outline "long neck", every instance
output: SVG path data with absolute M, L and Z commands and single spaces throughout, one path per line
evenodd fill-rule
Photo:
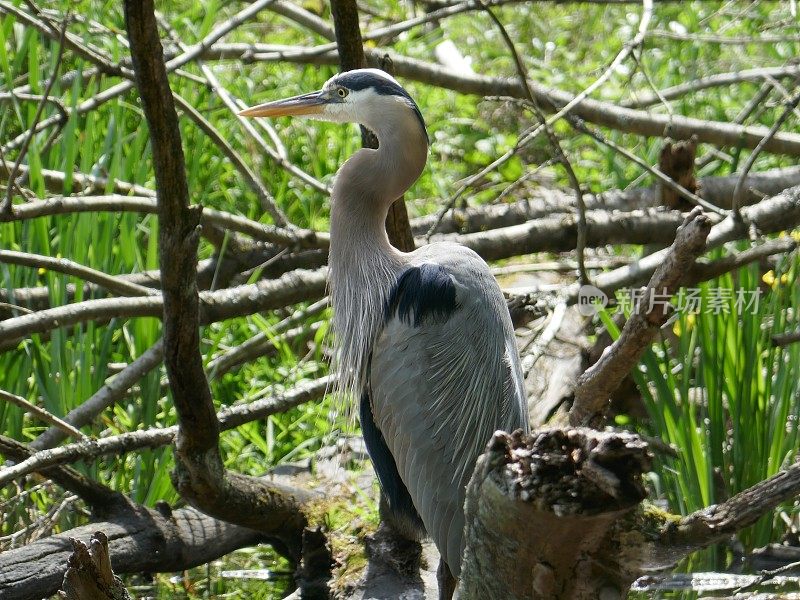
M 416 123 L 388 123 L 371 127 L 378 137 L 379 149 L 360 149 L 344 164 L 337 175 L 332 194 L 330 251 L 329 258 L 332 301 L 334 312 L 334 328 L 338 347 L 336 367 L 340 378 L 340 389 L 347 393 L 360 394 L 363 388 L 365 369 L 374 337 L 381 322 L 387 297 L 405 263 L 405 256 L 390 245 L 385 228 L 385 220 L 390 205 L 405 192 L 418 177 L 424 167 L 427 155 L 427 141 L 421 128 Z M 408 132 L 402 138 L 392 139 L 395 131 Z

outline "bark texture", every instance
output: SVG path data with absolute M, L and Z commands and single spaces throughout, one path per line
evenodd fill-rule
M 69 600 L 132 600 L 130 596 L 119 578 L 114 575 L 111 566 L 108 543 L 108 539 L 103 532 L 96 532 L 91 538 L 88 545 L 79 540 L 71 539 L 74 550 L 68 561 L 68 567 L 59 597 Z
M 72 539 L 89 540 L 100 530 L 106 536 L 113 569 L 118 573 L 179 571 L 212 561 L 239 548 L 255 544 L 264 539 L 259 532 L 214 519 L 192 508 L 181 509 L 173 512 L 164 504 L 159 511 L 130 505 L 104 521 L 99 521 L 35 541 L 22 547 L 5 551 L 0 558 L 0 597 L 4 600 L 37 600 L 54 594 L 62 583 L 73 548 Z
M 458 596 L 463 600 L 501 598 L 510 600 L 622 598 L 631 581 L 619 581 L 614 572 L 603 568 L 609 561 L 600 554 L 616 522 L 646 496 L 640 475 L 650 467 L 650 456 L 645 443 L 634 435 L 579 429 L 561 430 L 540 430 L 530 435 L 497 433 L 479 460 L 468 488 L 466 507 L 467 519 L 467 544 Z

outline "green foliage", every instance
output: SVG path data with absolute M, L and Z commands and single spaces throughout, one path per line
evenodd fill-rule
M 632 374 L 643 396 L 649 419 L 639 425 L 641 430 L 676 447 L 678 458 L 658 454 L 652 484 L 659 497 L 667 498 L 671 509 L 684 514 L 721 501 L 771 476 L 795 460 L 800 442 L 797 423 L 800 418 L 800 347 L 796 344 L 780 348 L 772 344 L 771 335 L 790 329 L 800 307 L 800 254 L 795 252 L 762 278 L 757 264 L 699 285 L 699 311 L 680 311 L 671 331 L 644 353 L 640 368 Z M 747 549 L 768 544 L 786 529 L 775 512 L 738 534 Z M 604 324 L 617 334 L 615 324 L 604 314 Z M 792 506 L 781 507 L 791 515 Z
M 679 460 L 659 459 L 657 488 L 676 510 L 687 511 L 717 500 L 776 471 L 793 457 L 797 442 L 799 344 L 779 351 L 769 345 L 769 333 L 781 330 L 798 306 L 797 257 L 780 270 L 789 278 L 767 294 L 757 314 L 680 317 L 681 335 L 650 350 L 638 376 L 651 416 L 641 428 L 680 447 Z M 29 174 L 23 185 L 37 198 L 71 192 L 75 173 L 105 177 L 110 184 L 94 193 L 112 192 L 114 180 L 154 187 L 148 133 L 136 94 L 132 90 L 87 112 L 81 104 L 119 83 L 118 78 L 90 73 L 91 64 L 68 50 L 58 72 L 75 72 L 70 82 L 56 83 L 50 94 L 72 112 L 60 129 L 50 128 L 34 135 L 23 163 Z M 134 361 L 162 335 L 159 319 L 139 318 L 61 328 L 23 341 L 15 350 L 0 354 L 0 388 L 21 395 L 60 416 L 84 402 L 112 375 L 114 365 Z M 531 3 L 497 7 L 535 83 L 577 93 L 597 78 L 638 27 L 638 6 Z M 517 143 L 520 132 L 532 124 L 533 116 L 502 100 L 478 98 L 403 80 L 423 110 L 432 142 L 429 167 L 407 196 L 412 216 L 433 212 L 455 191 L 456 181 L 474 173 Z M 69 258 L 109 274 L 139 273 L 158 268 L 156 219 L 153 215 L 101 212 L 54 216 L 0 225 L 1 248 Z M 629 100 L 651 93 L 651 81 L 659 90 L 712 72 L 783 64 L 795 54 L 791 43 L 738 46 L 648 37 L 637 67 L 630 62 L 597 93 L 602 100 Z M 335 408 L 328 398 L 225 433 L 221 444 L 228 467 L 258 475 L 277 463 L 308 458 L 347 424 L 330 418 Z M 210 88 L 196 81 L 203 73 L 192 62 L 169 77 L 173 90 L 194 105 L 253 167 L 293 224 L 326 230 L 330 211 L 326 196 L 302 184 L 264 155 Z M 272 353 L 211 381 L 217 407 L 261 398 L 327 372 L 321 348 L 327 329 L 323 326 L 309 344 L 281 342 L 275 335 Z M 180 119 L 192 202 L 269 223 L 270 219 L 234 167 L 189 119 Z M 397 52 L 429 61 L 437 44 L 450 39 L 472 59 L 475 72 L 513 77 L 515 70 L 506 47 L 483 14 L 472 12 L 408 31 L 390 42 Z M 331 67 L 267 62 L 207 62 L 231 94 L 250 104 L 315 89 L 336 71 Z M 726 35 L 753 35 L 790 16 L 788 7 L 755 2 L 733 19 L 722 2 L 657 3 L 651 30 L 726 31 Z M 288 160 L 326 183 L 360 143 L 355 129 L 324 123 L 283 119 L 271 124 L 283 140 Z M 27 84 L 32 93 L 42 93 L 55 68 L 57 43 L 12 17 L 0 18 L 0 93 Z M 75 467 L 146 504 L 179 501 L 168 479 L 174 461 L 167 447 Z M 131 394 L 83 431 L 95 437 L 175 424 L 175 411 L 164 385 L 164 370 L 156 369 L 141 380 Z M 635 166 L 562 125 L 555 127 L 581 181 L 593 191 L 649 183 Z M 38 4 L 79 17 L 69 29 L 117 62 L 128 58 L 120 2 L 109 0 L 63 0 Z M 198 40 L 241 7 L 235 3 L 169 0 L 158 7 L 177 37 L 189 44 Z M 0 288 L 10 291 L 43 288 L 52 306 L 96 297 L 77 278 L 47 271 L 0 264 Z M 33 482 L 20 497 L 11 489 L 0 490 L 0 537 L 22 529 L 52 508 L 63 494 L 53 486 Z M 672 103 L 674 113 L 716 120 L 733 120 L 757 85 L 711 88 Z M 266 9 L 224 40 L 310 46 L 328 41 Z M 271 313 L 232 320 L 202 328 L 202 351 L 208 361 L 260 332 L 268 333 L 284 315 Z M 472 203 L 492 201 L 513 182 L 550 158 L 546 142 L 539 139 L 465 197 Z M 21 135 L 32 126 L 37 104 L 16 97 L 0 101 L 0 143 Z M 408 4 L 399 0 L 369 0 L 361 17 L 364 31 L 409 17 Z M 0 433 L 27 442 L 45 428 L 17 408 L 0 402 Z M 609 132 L 609 138 L 655 164 L 662 141 Z M 254 598 L 267 593 L 260 582 L 232 589 L 212 585 L 189 592 Z M 750 546 L 775 538 L 779 530 L 766 518 L 743 537 Z M 52 526 L 57 532 L 86 520 L 85 510 L 62 510 Z M 235 554 L 242 566 L 277 560 L 260 550 Z M 713 156 L 700 174 L 729 174 L 737 167 Z M 754 170 L 790 164 L 787 158 L 761 154 Z M 773 102 L 752 119 L 769 126 L 782 108 Z M 736 286 L 759 286 L 759 271 L 753 267 L 739 274 Z M 66 173 L 64 185 L 56 189 L 45 177 L 44 169 Z M 330 22 L 327 2 L 303 4 Z M 201 242 L 201 259 L 229 251 Z M 180 597 L 177 584 L 166 583 L 162 597 Z M 556 185 L 567 185 L 563 172 L 548 170 Z M 730 276 L 707 286 L 734 286 Z M 42 118 L 56 114 L 55 106 L 47 104 Z M 13 164 L 16 149 L 3 158 Z

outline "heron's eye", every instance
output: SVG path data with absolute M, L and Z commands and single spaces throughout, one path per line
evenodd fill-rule
M 341 88 L 337 88 L 337 93 L 341 98 L 345 98 L 348 94 L 348 90 L 344 88 L 340 87 Z

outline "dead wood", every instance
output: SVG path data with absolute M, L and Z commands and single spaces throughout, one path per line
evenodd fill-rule
M 697 192 L 698 185 L 695 176 L 695 159 L 698 139 L 694 136 L 688 140 L 674 141 L 667 139 L 660 154 L 658 167 L 660 171 L 669 177 L 681 186 L 693 193 Z M 674 210 L 689 211 L 694 205 L 672 188 L 664 185 L 659 181 L 656 185 L 656 193 L 660 204 Z
M 689 214 L 677 233 L 675 240 L 638 301 L 633 312 L 623 328 L 618 340 L 610 346 L 600 359 L 580 376 L 576 387 L 574 404 L 569 414 L 569 422 L 575 426 L 601 423 L 610 397 L 637 362 L 644 350 L 650 343 L 669 316 L 669 301 L 698 257 L 706 248 L 706 240 L 711 230 L 711 222 L 697 207 Z
M 77 539 L 71 538 L 74 550 L 68 561 L 68 566 L 59 596 L 67 600 L 131 600 L 131 597 L 119 578 L 115 576 L 112 570 L 108 544 L 108 539 L 103 532 L 98 531 L 91 538 L 88 545 Z
M 19 548 L 10 549 L 0 554 L 0 596 L 5 600 L 37 600 L 54 594 L 62 583 L 69 557 L 73 551 L 71 539 L 88 540 L 99 530 L 107 537 L 111 564 L 117 573 L 161 572 L 179 571 L 212 561 L 239 548 L 255 544 L 265 539 L 259 532 L 212 518 L 192 508 L 181 509 L 172 512 L 165 503 L 159 511 L 128 504 L 106 519 L 38 540 Z
M 307 522 L 301 506 L 314 494 L 225 470 L 218 446 L 220 425 L 215 412 L 199 349 L 200 304 L 196 279 L 198 236 L 202 207 L 190 205 L 180 130 L 167 74 L 152 0 L 125 0 L 124 9 L 136 82 L 149 130 L 156 183 L 159 221 L 159 250 L 163 303 L 163 331 L 164 361 L 178 419 L 173 485 L 186 501 L 210 515 L 261 531 L 280 541 L 287 553 L 295 559 L 301 556 L 302 534 Z
M 537 598 L 554 600 L 604 597 L 614 591 L 618 598 L 631 582 L 618 580 L 615 571 L 606 571 L 607 557 L 603 556 L 604 546 L 617 520 L 634 508 L 646 496 L 640 474 L 649 469 L 650 457 L 646 444 L 633 434 L 600 432 L 584 429 L 534 431 L 531 435 L 497 433 L 479 460 L 468 488 L 466 505 L 467 525 L 467 544 L 458 596 L 464 600 L 494 598 L 517 600 Z

